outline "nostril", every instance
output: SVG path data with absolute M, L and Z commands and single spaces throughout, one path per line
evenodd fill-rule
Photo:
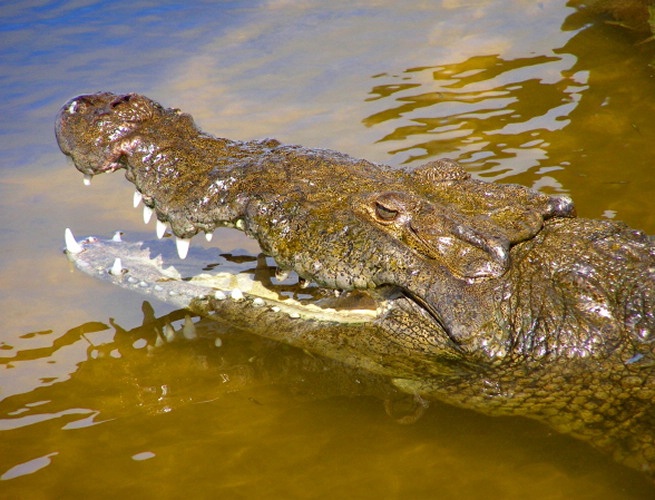
M 132 96 L 128 94 L 128 95 L 121 96 L 109 103 L 109 107 L 113 109 L 120 105 L 120 104 L 129 102 L 131 100 Z

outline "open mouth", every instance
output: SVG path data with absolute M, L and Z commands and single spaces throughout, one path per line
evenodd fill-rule
M 72 99 L 61 109 L 56 121 L 56 136 L 61 149 L 84 175 L 84 184 L 88 186 L 95 175 L 125 169 L 127 179 L 137 186 L 133 200 L 134 208 L 143 205 L 143 220 L 148 225 L 154 214 L 157 239 L 143 243 L 124 241 L 118 233 L 108 240 L 90 236 L 78 241 L 68 228 L 65 235 L 67 256 L 81 271 L 119 286 L 159 298 L 165 302 L 209 314 L 230 304 L 247 305 L 296 318 L 321 322 L 352 323 L 372 322 L 388 309 L 390 302 L 401 294 L 396 286 L 373 286 L 369 277 L 358 280 L 360 275 L 337 261 L 335 271 L 323 272 L 321 256 L 307 258 L 306 248 L 300 248 L 309 263 L 298 266 L 295 260 L 297 253 L 290 249 L 282 259 L 272 246 L 288 244 L 284 235 L 277 234 L 276 219 L 287 215 L 268 215 L 265 221 L 249 211 L 259 196 L 258 187 L 262 182 L 257 162 L 280 143 L 270 140 L 248 143 L 212 138 L 200 133 L 190 117 L 174 109 L 164 109 L 155 102 L 137 94 L 120 95 L 97 93 Z M 228 254 L 190 246 L 191 238 L 201 232 L 210 242 L 216 229 L 235 227 L 258 240 L 263 253 L 274 257 Z M 288 227 L 286 234 L 296 230 L 293 242 L 303 247 L 306 232 Z M 260 211 L 272 210 L 284 195 L 276 193 Z M 256 235 L 255 226 L 270 223 L 271 227 L 259 232 L 271 236 L 269 240 Z M 284 161 L 284 154 L 303 155 L 291 147 L 273 161 Z M 277 175 L 275 165 L 267 165 L 261 175 Z M 318 250 L 329 248 L 334 242 L 324 241 Z M 240 167 L 243 160 L 251 166 Z M 318 153 L 310 161 L 322 158 Z
M 65 230 L 66 255 L 76 268 L 91 276 L 183 308 L 198 309 L 210 314 L 219 309 L 223 301 L 286 315 L 290 318 L 335 323 L 361 323 L 374 321 L 387 307 L 392 290 L 378 290 L 379 296 L 373 298 L 369 293 L 361 291 L 341 292 L 325 289 L 299 279 L 295 273 L 280 273 L 271 257 L 246 255 L 242 253 L 221 253 L 219 249 L 194 248 L 190 253 L 187 246 L 183 261 L 175 256 L 175 246 L 179 252 L 179 243 L 174 245 L 170 237 L 140 243 L 125 241 L 119 231 L 111 238 L 103 239 L 92 236 L 77 240 L 69 228 Z
M 352 207 L 364 202 L 382 186 L 394 193 L 420 182 L 440 186 L 438 195 L 448 196 L 453 175 L 458 179 L 462 174 L 458 166 L 447 163 L 425 167 L 424 174 L 393 169 L 333 151 L 281 144 L 273 139 L 244 142 L 210 136 L 197 129 L 192 118 L 176 109 L 168 109 L 137 93 L 120 96 L 103 92 L 74 98 L 61 108 L 54 125 L 59 146 L 84 176 L 87 185 L 95 175 L 124 169 L 126 179 L 136 187 L 133 206 L 143 205 L 143 222 L 156 218 L 156 240 L 132 244 L 117 236 L 104 241 L 94 237 L 79 241 L 67 230 L 65 251 L 77 268 L 92 276 L 205 316 L 226 316 L 265 335 L 289 321 L 303 319 L 303 342 L 297 323 L 285 325 L 290 332 L 283 340 L 312 348 L 319 342 L 324 350 L 337 356 L 346 343 L 353 358 L 378 371 L 388 372 L 389 349 L 398 351 L 394 358 L 403 371 L 416 372 L 416 343 L 423 345 L 425 371 L 443 373 L 434 366 L 432 351 L 445 352 L 446 365 L 459 360 L 464 352 L 448 318 L 442 317 L 440 301 L 464 285 L 446 274 L 444 283 L 426 277 L 443 272 L 446 266 L 403 243 L 393 231 L 381 230 Z M 209 241 L 216 231 L 226 227 L 240 230 L 258 242 L 262 257 L 205 251 L 199 246 L 190 249 L 191 238 L 202 232 Z M 407 325 L 430 332 L 416 340 Z M 430 212 L 426 224 L 444 224 Z M 476 184 L 479 197 L 488 200 L 488 192 Z

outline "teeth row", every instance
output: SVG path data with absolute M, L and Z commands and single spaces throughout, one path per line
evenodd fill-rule
M 78 254 L 84 250 L 74 237 L 72 232 L 68 226 L 64 232 L 64 241 L 66 244 L 66 252 L 73 254 Z M 191 238 L 178 238 L 174 241 L 177 248 L 177 253 L 180 259 L 185 259 L 189 252 L 189 247 L 191 244 Z M 158 239 L 162 239 L 166 231 L 166 223 L 157 219 L 157 226 L 156 230 Z M 153 213 L 152 208 L 143 205 L 143 222 L 149 223 Z M 116 259 L 111 269 L 111 274 L 118 276 L 122 271 L 120 259 Z M 138 206 L 143 197 L 137 190 L 134 194 L 134 207 Z M 114 241 L 121 241 L 121 232 L 117 230 L 112 239 Z M 214 233 L 205 233 L 205 237 L 207 241 L 211 241 Z M 88 177 L 90 183 L 90 176 L 85 176 L 85 185 Z
M 162 329 L 161 333 L 155 329 L 157 332 L 157 336 L 155 344 L 155 347 L 160 347 L 167 342 L 172 342 L 181 336 L 188 340 L 196 339 L 198 336 L 196 327 L 189 315 L 186 315 L 182 329 L 178 333 L 170 323 L 166 323 Z
M 239 288 L 234 288 L 228 292 L 217 289 L 214 293 L 214 298 L 221 301 L 226 300 L 228 297 L 237 302 L 245 301 L 246 297 L 243 291 Z M 76 240 L 70 228 L 65 228 L 65 236 L 66 252 L 73 254 L 78 254 L 85 250 Z M 121 276 L 129 271 L 123 267 L 121 258 L 116 257 L 112 265 L 107 271 L 111 276 Z M 190 317 L 186 317 L 182 332 L 183 336 L 188 339 L 192 339 L 196 337 L 195 327 Z M 190 239 L 186 239 L 178 238 L 176 242 L 178 251 L 180 258 L 184 259 L 188 253 L 189 247 Z M 141 287 L 149 287 L 148 283 L 144 281 L 140 281 L 136 278 L 130 276 L 126 280 Z M 175 334 L 170 325 L 163 333 L 167 340 L 173 339 Z M 260 297 L 255 297 L 252 302 L 254 306 L 260 307 L 265 305 L 265 301 Z M 116 242 L 121 242 L 120 232 L 116 232 L 112 240 Z M 292 318 L 298 318 L 301 316 L 296 312 L 292 312 L 288 314 Z M 153 290 L 162 292 L 163 288 L 156 283 Z M 96 241 L 92 236 L 83 241 L 89 243 Z M 280 307 L 274 306 L 270 309 L 275 312 L 280 312 Z M 174 295 L 180 293 L 170 289 L 169 295 Z M 301 280 L 301 286 L 309 284 L 305 280 Z M 278 279 L 285 277 L 283 272 L 278 277 Z M 336 290 L 334 294 L 339 294 Z
M 177 237 L 176 242 L 177 251 L 180 258 L 185 259 L 188 253 L 190 245 L 190 239 L 182 238 Z M 158 239 L 162 239 L 165 234 L 167 227 L 166 223 L 156 219 L 156 234 Z M 148 224 L 152 218 L 154 210 L 144 204 L 143 211 L 143 220 L 145 224 Z M 133 197 L 133 205 L 136 209 L 143 200 L 143 196 L 139 191 L 135 191 Z M 209 242 L 213 239 L 213 232 L 209 232 L 205 234 L 206 240 Z
M 70 228 L 66 228 L 65 233 L 65 244 L 67 252 L 73 254 L 77 254 L 83 251 L 83 247 L 77 242 Z M 180 259 L 185 259 L 188 254 L 190 246 L 190 239 L 176 237 L 176 248 Z M 167 228 L 166 223 L 157 219 L 156 228 L 156 234 L 158 239 L 163 238 Z M 145 224 L 149 223 L 154 212 L 150 207 L 144 205 L 143 212 L 143 220 Z M 117 259 L 109 272 L 114 275 L 120 275 L 122 271 L 121 259 Z M 141 192 L 135 191 L 133 198 L 133 205 L 136 209 L 143 199 Z M 111 240 L 121 242 L 121 232 L 116 232 Z M 84 185 L 90 185 L 91 179 L 91 175 L 84 175 Z M 213 233 L 209 232 L 204 235 L 209 243 L 212 239 Z
M 65 240 L 66 250 L 72 254 L 77 254 L 83 251 L 83 248 L 75 239 L 70 228 L 66 228 L 65 233 Z M 190 239 L 176 237 L 176 246 L 178 254 L 181 259 L 185 259 L 188 254 L 190 243 Z M 157 219 L 156 228 L 156 234 L 158 239 L 163 238 L 167 228 L 166 223 Z M 154 212 L 150 207 L 144 205 L 143 212 L 143 220 L 145 224 L 149 223 Z M 133 198 L 133 205 L 136 209 L 142 200 L 142 194 L 135 190 Z M 119 258 L 112 267 L 111 274 L 118 275 L 121 273 L 121 264 Z M 111 240 L 121 242 L 121 232 L 116 232 Z M 85 175 L 84 180 L 84 185 L 90 185 L 91 179 L 91 175 Z M 204 235 L 209 243 L 212 239 L 213 233 L 209 232 Z
M 68 252 L 73 254 L 80 253 L 83 249 L 77 242 L 68 227 L 65 232 L 65 238 L 66 248 Z M 190 239 L 177 238 L 176 243 L 178 254 L 181 259 L 185 259 L 188 253 L 190 243 Z M 156 233 L 158 240 L 164 237 L 167 227 L 164 222 L 157 220 Z M 149 223 L 154 212 L 150 207 L 144 205 L 143 210 L 143 220 L 145 224 Z M 139 191 L 135 191 L 133 197 L 133 207 L 137 208 L 142 201 L 143 196 Z M 90 174 L 85 174 L 82 182 L 86 186 L 90 186 L 92 177 Z M 210 232 L 205 234 L 206 240 L 210 243 L 214 234 Z M 114 237 L 114 241 L 120 241 L 120 235 L 117 233 Z

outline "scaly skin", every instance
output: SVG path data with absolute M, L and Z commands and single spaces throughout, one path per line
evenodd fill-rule
M 102 93 L 75 98 L 64 105 L 57 118 L 56 131 L 60 147 L 87 176 L 123 168 L 158 217 L 183 239 L 230 224 L 246 231 L 283 270 L 290 270 L 324 288 L 366 291 L 379 306 L 375 319 L 346 324 L 314 319 L 289 321 L 277 329 L 279 312 L 204 298 L 182 304 L 205 315 L 216 312 L 251 330 L 392 377 L 402 390 L 495 415 L 521 415 L 542 420 L 560 431 L 582 438 L 631 466 L 655 475 L 655 245 L 644 235 L 615 222 L 577 219 L 570 200 L 544 195 L 520 186 L 490 184 L 472 179 L 454 162 L 443 159 L 406 172 L 331 151 L 282 145 L 276 141 L 240 142 L 211 137 L 198 131 L 190 116 L 163 107 L 143 96 Z M 129 273 L 142 276 L 135 263 Z M 100 258 L 107 253 L 105 247 L 96 248 Z M 147 272 L 162 272 L 159 264 Z M 83 263 L 84 252 L 73 258 Z

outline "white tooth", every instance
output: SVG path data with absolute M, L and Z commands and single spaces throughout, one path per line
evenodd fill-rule
M 153 212 L 153 210 L 149 207 L 145 205 L 144 204 L 143 215 L 143 220 L 145 224 L 148 224 L 152 216 Z
M 111 240 L 115 242 L 120 242 L 122 241 L 121 236 L 121 231 L 116 231 L 113 236 Z
M 157 238 L 160 239 L 164 236 L 165 233 L 167 228 L 166 223 L 163 222 L 158 219 L 157 218 L 156 230 Z
M 74 236 L 72 232 L 69 228 L 65 228 L 65 240 L 66 248 L 67 252 L 73 254 L 77 254 L 83 251 L 82 246 L 76 241 Z
M 115 258 L 115 260 L 110 270 L 109 269 L 109 273 L 115 276 L 119 276 L 122 274 L 123 270 L 122 263 L 120 258 Z
M 175 340 L 176 333 L 174 329 L 170 323 L 167 323 L 163 328 L 163 335 L 167 342 L 171 342 Z
M 207 232 L 209 233 L 205 233 L 205 237 L 208 242 L 210 242 L 211 241 L 213 237 L 213 233 L 211 232 Z
M 243 292 L 238 288 L 234 288 L 231 292 L 231 297 L 233 301 L 238 302 L 239 302 L 245 299 Z
M 185 317 L 183 329 L 182 331 L 184 338 L 191 340 L 197 338 L 197 334 L 195 325 L 188 314 Z
M 157 328 L 155 328 L 156 337 L 155 346 L 156 347 L 161 347 L 163 344 L 164 346 L 165 341 L 161 334 Z
M 133 197 L 133 207 L 136 208 L 138 207 L 142 200 L 142 196 L 143 197 L 141 193 L 137 191 L 135 191 Z
M 275 272 L 275 276 L 278 281 L 285 281 L 289 276 L 290 271 L 288 270 L 284 270 L 280 268 L 277 268 Z
M 186 238 L 181 238 L 177 237 L 176 240 L 176 245 L 179 257 L 182 259 L 185 259 L 188 253 L 189 248 L 190 244 L 190 239 Z
M 245 227 L 245 223 L 243 219 L 238 219 L 235 224 L 236 228 L 243 231 Z
M 86 186 L 90 186 L 91 184 L 91 182 L 92 176 L 88 174 L 85 174 L 83 180 L 83 184 Z

